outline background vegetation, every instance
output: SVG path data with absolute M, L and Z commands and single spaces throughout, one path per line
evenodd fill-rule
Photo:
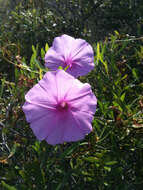
M 12 0 L 0 0 L 0 86 L 0 178 L 0 189 L 5 190 L 62 190 L 64 189 L 69 190 L 73 189 L 80 190 L 86 189 L 105 190 L 142 190 L 143 182 L 143 72 L 143 4 L 142 0 L 68 0 L 50 0 L 52 1 L 36 0 Z M 93 46 L 95 53 L 95 69 L 85 77 L 80 77 L 81 81 L 90 83 L 98 99 L 98 106 L 93 123 L 93 132 L 86 137 L 83 141 L 72 143 L 67 143 L 53 147 L 44 142 L 37 141 L 25 119 L 21 107 L 24 102 L 24 95 L 43 75 L 46 72 L 44 66 L 44 57 L 45 53 L 55 37 L 65 33 L 78 38 L 84 38 Z

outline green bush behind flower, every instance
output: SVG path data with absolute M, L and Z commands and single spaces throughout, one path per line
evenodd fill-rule
M 7 1 L 1 6 L 4 1 L 0 1 L 1 11 L 0 24 L 1 22 L 0 33 L 0 124 L 0 189 L 5 190 L 47 190 L 80 189 L 115 190 L 142 190 L 143 182 L 143 104 L 143 55 L 142 22 L 142 1 L 98 1 L 97 5 L 94 5 L 93 1 L 70 1 L 70 4 L 66 4 L 65 1 L 55 1 L 49 6 L 44 3 L 48 1 L 38 1 L 34 0 L 28 1 L 16 1 Z M 52 147 L 44 142 L 38 142 L 34 136 L 29 126 L 26 122 L 21 107 L 24 102 L 24 96 L 27 91 L 42 78 L 43 74 L 47 71 L 44 66 L 44 56 L 54 37 L 66 33 L 75 37 L 84 38 L 92 44 L 95 52 L 95 69 L 85 77 L 80 77 L 81 81 L 90 83 L 98 99 L 98 106 L 93 123 L 93 132 L 86 137 L 83 141 Z
M 1 101 L 0 117 L 1 135 L 0 169 L 1 185 L 1 189 L 21 190 L 30 189 L 52 189 L 88 189 L 88 188 L 105 190 L 136 189 L 140 190 L 143 184 L 142 180 L 143 174 L 142 175 L 143 149 L 143 81 L 142 77 L 143 71 L 142 56 L 143 46 L 141 45 L 142 39 L 136 39 L 120 35 L 116 30 L 116 34 L 112 35 L 104 41 L 93 44 L 95 52 L 95 69 L 85 77 L 80 77 L 81 81 L 90 83 L 98 99 L 98 106 L 93 123 L 93 132 L 86 137 L 83 141 L 61 145 L 53 147 L 44 142 L 38 142 L 35 138 L 30 128 L 26 122 L 20 106 L 24 103 L 24 95 L 37 81 L 41 79 L 43 75 L 46 71 L 43 65 L 43 61 L 45 53 L 48 49 L 48 43 L 42 49 L 32 46 L 32 55 L 30 59 L 26 60 L 21 57 L 17 57 L 14 62 L 15 66 L 13 66 L 15 71 L 14 78 L 12 82 L 3 77 L 1 81 L 0 101 Z

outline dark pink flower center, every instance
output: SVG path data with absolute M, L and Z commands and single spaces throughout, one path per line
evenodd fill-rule
M 57 104 L 56 109 L 59 111 L 66 111 L 69 107 L 68 103 L 65 101 L 61 101 L 61 102 Z
M 65 61 L 65 65 L 67 68 L 67 65 L 70 69 L 72 66 L 73 62 L 71 58 L 67 58 Z

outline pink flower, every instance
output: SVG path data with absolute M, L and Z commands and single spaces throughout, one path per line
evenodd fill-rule
M 75 77 L 85 75 L 94 68 L 94 53 L 92 47 L 84 40 L 80 39 L 76 39 L 67 35 L 63 35 L 59 37 L 56 37 L 53 42 L 52 46 L 47 52 L 45 56 L 45 66 L 52 70 L 53 71 L 57 70 L 59 66 L 63 66 L 61 67 L 66 68 L 68 65 L 68 69 L 65 71 L 67 72 Z
M 31 89 L 28 92 L 25 97 L 26 101 L 23 106 L 23 110 L 26 116 L 27 121 L 29 122 L 32 129 L 34 133 L 39 140 L 46 140 L 50 144 L 54 145 L 59 144 L 66 142 L 76 141 L 84 138 L 86 134 L 91 133 L 92 129 L 91 123 L 93 119 L 93 115 L 96 110 L 97 100 L 94 94 L 92 93 L 90 85 L 86 83 L 86 84 L 81 83 L 81 82 L 62 70 L 59 70 L 55 72 L 47 72 L 44 76 L 42 80 Z

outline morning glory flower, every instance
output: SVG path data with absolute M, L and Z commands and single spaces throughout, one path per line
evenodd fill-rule
M 81 39 L 76 39 L 70 36 L 64 34 L 64 35 L 55 38 L 53 42 L 52 46 L 47 52 L 45 56 L 45 66 L 49 68 L 51 71 L 55 71 L 61 66 L 62 66 L 64 70 L 66 67 L 66 72 L 67 72 L 73 76 L 76 77 L 85 75 L 94 68 L 94 53 L 92 48 L 90 44 L 88 44 L 85 40 Z
M 59 70 L 57 71 L 50 71 L 45 74 L 42 80 L 41 80 L 31 89 L 28 92 L 25 96 L 26 101 L 22 107 L 28 121 L 35 135 L 40 141 L 45 140 L 52 145 L 61 144 L 65 142 L 69 142 L 76 141 L 80 140 L 84 138 L 86 134 L 90 133 L 92 131 L 92 127 L 91 123 L 93 119 L 93 116 L 96 110 L 97 100 L 91 89 L 90 85 L 86 83 L 84 84 L 63 70 Z

